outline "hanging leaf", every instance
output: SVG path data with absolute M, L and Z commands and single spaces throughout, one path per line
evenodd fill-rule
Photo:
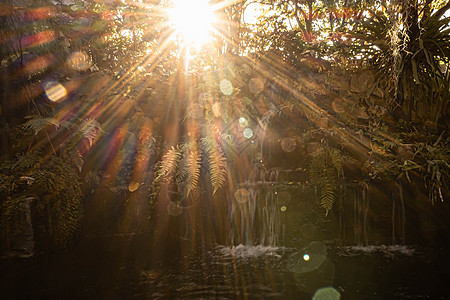
M 179 149 L 175 149 L 172 145 L 172 148 L 168 150 L 168 151 L 163 157 L 161 161 L 161 165 L 158 171 L 158 176 L 157 174 L 156 180 L 160 179 L 162 177 L 166 179 L 167 180 L 171 177 L 177 168 L 179 161 L 181 157 L 181 153 Z
M 207 156 L 209 166 L 210 176 L 210 181 L 213 188 L 213 194 L 225 183 L 228 174 L 227 169 L 226 159 L 220 147 L 212 135 L 207 137 L 202 139 L 202 143 L 203 149 Z
M 190 143 L 189 151 L 186 160 L 187 177 L 186 180 L 186 197 L 189 197 L 190 192 L 197 188 L 200 176 L 201 160 L 201 154 L 199 151 L 198 146 L 196 140 Z
M 321 207 L 325 209 L 325 215 L 328 215 L 336 199 L 337 189 L 337 185 L 336 181 L 339 174 L 342 173 L 342 169 L 344 162 L 344 157 L 339 150 L 328 146 L 324 146 L 317 149 L 311 161 L 310 168 L 310 177 L 311 183 L 319 197 Z

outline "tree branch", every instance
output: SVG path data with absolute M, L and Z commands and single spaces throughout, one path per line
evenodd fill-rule
M 301 31 L 304 33 L 306 32 L 306 28 L 305 27 L 302 23 L 300 19 L 298 13 L 300 9 L 300 12 L 303 16 L 306 21 L 306 14 L 302 9 L 300 6 L 299 8 L 298 1 L 296 0 L 294 2 L 294 16 Z

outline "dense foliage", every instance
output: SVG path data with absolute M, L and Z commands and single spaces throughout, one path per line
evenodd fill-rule
M 83 213 L 81 186 L 79 176 L 72 167 L 59 158 L 53 156 L 45 160 L 37 153 L 20 155 L 14 160 L 3 162 L 1 166 L 1 177 L 0 194 L 2 201 L 0 208 L 1 220 L 0 226 L 3 239 L 8 239 L 10 235 L 20 231 L 20 227 L 23 223 L 22 219 L 26 213 L 22 204 L 26 198 L 31 198 L 31 205 L 32 209 L 31 220 L 35 228 L 35 234 L 39 249 L 64 249 L 71 245 L 81 230 L 81 220 Z
M 292 178 L 317 190 L 317 203 L 328 215 L 346 182 L 402 181 L 407 184 L 424 183 L 432 204 L 448 199 L 450 178 L 449 151 L 449 86 L 450 19 L 444 16 L 450 4 L 439 1 L 404 0 L 400 1 L 211 1 L 219 4 L 216 13 L 220 20 L 210 44 L 195 49 L 174 38 L 167 11 L 171 1 L 139 1 L 41 0 L 32 2 L 12 0 L 1 6 L 2 16 L 0 91 L 1 156 L 2 162 L 0 211 L 2 228 L 9 228 L 20 215 L 19 203 L 24 197 L 35 197 L 34 228 L 55 245 L 67 246 L 80 230 L 83 196 L 80 191 L 80 179 L 88 182 L 90 190 L 104 188 L 127 195 L 137 191 L 147 193 L 154 207 L 161 197 L 177 207 L 190 196 L 197 203 L 199 193 L 215 196 L 218 189 L 228 193 L 246 179 L 263 180 L 270 169 L 306 170 L 307 178 Z M 253 22 L 245 18 L 256 4 L 261 13 Z M 167 192 L 159 193 L 161 186 L 166 186 Z M 282 160 L 290 157 L 290 165 Z

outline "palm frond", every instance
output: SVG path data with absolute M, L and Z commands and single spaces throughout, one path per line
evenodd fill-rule
M 368 58 L 377 70 L 378 83 L 391 95 L 387 104 L 393 109 L 401 106 L 405 115 L 409 118 L 427 119 L 436 123 L 439 119 L 446 117 L 448 113 L 444 107 L 448 106 L 450 79 L 448 68 L 450 53 L 450 31 L 449 26 L 450 18 L 443 18 L 438 12 L 417 20 L 417 24 L 409 24 L 418 28 L 418 30 L 410 30 L 403 25 L 407 22 L 401 20 L 396 16 L 388 16 L 378 13 L 372 18 L 363 23 L 364 33 L 356 37 L 374 46 Z M 424 105 L 429 108 L 426 112 L 419 108 Z

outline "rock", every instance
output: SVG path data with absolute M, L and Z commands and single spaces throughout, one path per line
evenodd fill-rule
M 321 146 L 319 142 L 311 142 L 306 144 L 306 150 L 308 154 L 312 156 L 316 156 L 318 153 L 318 151 L 317 151 Z
M 348 104 L 344 98 L 336 98 L 332 103 L 332 107 L 335 112 L 339 114 L 346 112 L 348 109 Z
M 365 92 L 369 90 L 370 88 L 374 83 L 373 81 L 374 77 L 371 71 L 365 71 L 364 72 L 360 72 L 352 74 L 350 77 L 350 87 L 351 91 L 358 92 Z
M 34 240 L 33 227 L 31 221 L 31 208 L 30 203 L 36 198 L 32 197 L 24 198 L 21 203 L 23 216 L 18 224 L 13 225 L 18 227 L 18 232 L 9 237 L 9 246 L 1 255 L 2 257 L 11 258 L 29 258 L 34 256 L 34 247 L 35 245 Z

